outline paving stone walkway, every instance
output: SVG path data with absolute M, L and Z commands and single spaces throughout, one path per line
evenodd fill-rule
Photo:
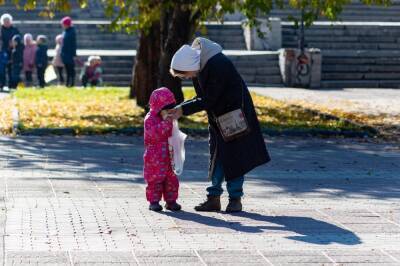
M 0 233 L 2 237 L 0 259 L 5 265 L 254 265 L 400 265 L 400 149 L 390 144 L 375 144 L 357 140 L 332 140 L 292 138 L 268 138 L 267 142 L 273 158 L 271 163 L 250 173 L 245 184 L 244 212 L 238 214 L 214 213 L 196 213 L 192 208 L 205 197 L 207 158 L 207 141 L 191 139 L 186 146 L 188 160 L 181 180 L 180 200 L 185 210 L 177 213 L 169 212 L 155 213 L 148 211 L 144 195 L 145 186 L 141 175 L 143 146 L 141 137 L 20 137 L 16 138 L 0 137 Z M 224 207 L 227 202 L 226 195 L 223 200 Z

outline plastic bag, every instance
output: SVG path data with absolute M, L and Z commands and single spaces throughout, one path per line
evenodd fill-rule
M 57 75 L 54 69 L 53 65 L 50 65 L 46 68 L 45 73 L 45 82 L 48 83 L 52 81 L 57 79 Z
M 179 130 L 179 128 L 177 120 L 174 120 L 173 123 L 172 135 L 169 137 L 168 141 L 169 145 L 169 149 L 171 160 L 172 169 L 176 175 L 181 175 L 183 171 L 183 169 L 185 158 L 185 152 L 184 143 L 187 136 L 186 134 Z

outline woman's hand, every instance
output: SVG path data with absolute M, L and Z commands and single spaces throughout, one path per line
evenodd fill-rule
M 181 107 L 177 107 L 173 109 L 163 110 L 167 112 L 166 113 L 165 118 L 163 115 L 163 119 L 173 119 L 178 120 L 183 114 L 182 109 Z
M 181 107 L 174 107 L 176 108 L 169 110 L 172 112 L 168 112 L 172 115 L 173 119 L 174 119 L 178 120 L 181 116 L 182 118 L 183 112 Z

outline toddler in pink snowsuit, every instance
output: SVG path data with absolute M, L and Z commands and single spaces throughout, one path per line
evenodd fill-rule
M 149 101 L 150 109 L 145 118 L 144 123 L 144 142 L 145 146 L 144 159 L 144 179 L 147 181 L 146 194 L 147 199 L 150 203 L 149 209 L 155 211 L 161 211 L 162 207 L 159 203 L 162 197 L 166 202 L 165 208 L 173 211 L 177 211 L 182 208 L 176 201 L 178 196 L 179 182 L 177 177 L 174 173 L 172 167 L 169 153 L 168 140 L 172 133 L 173 122 L 171 118 L 164 119 L 166 111 L 162 109 L 171 109 L 176 103 L 173 93 L 167 88 L 163 87 L 156 90 L 152 93 Z

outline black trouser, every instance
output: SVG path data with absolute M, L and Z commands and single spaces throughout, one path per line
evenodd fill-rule
M 56 67 L 59 80 L 59 83 L 64 84 L 63 68 L 62 66 L 58 66 Z
M 32 75 L 32 71 L 25 71 L 25 75 L 26 85 L 29 86 L 31 85 L 33 80 Z
M 16 89 L 20 80 L 20 75 L 22 68 L 21 66 L 17 65 L 12 65 L 11 70 L 11 75 L 9 83 L 9 88 Z
M 75 78 L 75 64 L 73 63 L 71 64 L 65 64 L 66 72 L 67 73 L 66 84 L 67 87 L 72 87 L 74 86 Z
M 6 65 L 5 65 L 1 67 L 0 68 L 0 89 L 2 89 L 6 84 Z
M 88 84 L 88 82 L 90 86 L 97 86 L 99 84 L 98 80 L 91 80 L 90 82 L 87 76 L 88 75 L 83 75 L 82 78 L 81 82 L 82 82 L 83 87 L 86 87 Z
M 43 88 L 45 87 L 45 73 L 46 67 L 37 67 L 37 76 L 39 84 L 40 87 Z
M 12 63 L 8 63 L 6 71 L 7 71 L 7 75 L 9 87 L 11 87 L 10 84 L 12 83 L 13 73 L 13 67 Z

